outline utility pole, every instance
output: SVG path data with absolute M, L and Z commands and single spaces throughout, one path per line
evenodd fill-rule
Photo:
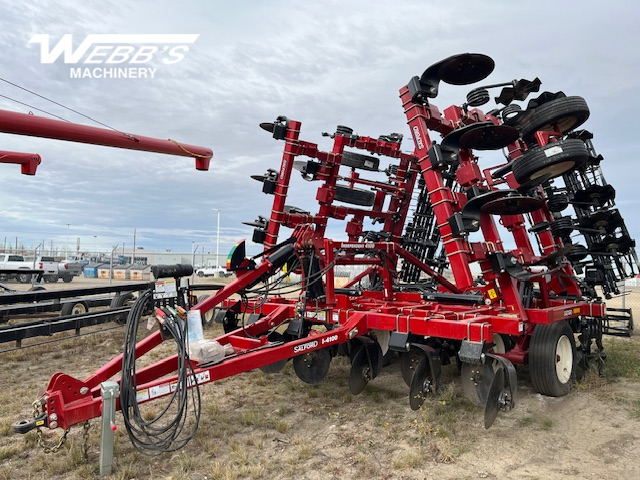
M 220 231 L 220 209 L 213 209 L 218 212 L 217 213 L 217 225 L 216 246 L 216 267 L 219 267 L 219 251 Z

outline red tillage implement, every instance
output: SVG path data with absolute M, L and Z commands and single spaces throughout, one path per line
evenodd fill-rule
M 120 407 L 133 442 L 141 447 L 130 417 L 139 404 L 259 367 L 272 374 L 290 360 L 299 379 L 312 384 L 323 380 L 335 355 L 348 354 L 352 363 L 348 388 L 357 395 L 380 373 L 384 356 L 399 354 L 402 376 L 409 387 L 410 408 L 417 409 L 438 391 L 441 366 L 457 360 L 465 395 L 485 409 L 485 427 L 491 426 L 498 412 L 513 408 L 517 382 L 514 364 L 528 365 L 533 388 L 543 395 L 562 396 L 569 391 L 577 368 L 586 368 L 590 361 L 603 362 L 602 333 L 629 334 L 633 321 L 608 315 L 600 295 L 618 294 L 617 282 L 638 272 L 634 244 L 614 203 L 615 191 L 605 181 L 588 132 L 575 130 L 588 118 L 589 110 L 582 98 L 544 92 L 523 109 L 514 103 L 539 90 L 540 80 L 518 80 L 473 89 L 464 104 L 441 111 L 429 102 L 436 97 L 440 83 L 464 85 L 481 81 L 493 71 L 494 61 L 481 54 L 460 54 L 434 64 L 399 91 L 414 146 L 410 153 L 401 152 L 402 135 L 393 133 L 376 138 L 355 134 L 349 127 L 338 126 L 329 152 L 300 139 L 301 123 L 284 117 L 260 126 L 285 144 L 280 167 L 253 177 L 273 199 L 271 215 L 247 223 L 255 227 L 253 241 L 265 245 L 263 254 L 247 259 L 243 240 L 230 252 L 227 267 L 237 278 L 197 304 L 186 286 L 169 305 L 156 290 L 154 304 L 161 310 L 161 328 L 82 381 L 60 372 L 54 375 L 39 402 L 38 420 L 18 424 L 21 431 L 40 425 L 67 428 L 101 415 L 100 383 L 121 374 Z M 225 334 L 216 339 L 228 352 L 219 362 L 197 363 L 182 352 L 137 370 L 131 365 L 167 338 L 184 341 L 183 323 L 170 306 L 216 311 L 215 320 L 224 324 Z M 314 191 L 319 208 L 314 213 L 286 204 L 293 170 L 318 186 Z M 508 161 L 481 170 L 475 151 L 504 150 Z M 345 220 L 346 241 L 327 239 L 328 225 Z M 486 113 L 476 108 L 489 102 L 488 88 L 503 87 L 493 109 Z M 335 286 L 339 271 L 359 271 L 346 285 Z M 191 270 L 178 268 L 171 272 L 156 270 L 156 276 L 181 278 Z M 297 273 L 301 282 L 293 290 L 283 279 Z M 128 329 L 139 321 L 132 308 Z M 431 140 L 433 131 L 443 136 L 439 144 Z M 560 213 L 571 205 L 573 216 Z M 151 302 L 151 292 L 138 302 Z M 283 239 L 282 228 L 293 230 Z M 160 450 L 176 447 L 169 441 Z M 376 230 L 364 230 L 368 221 Z M 503 241 L 500 231 L 512 237 Z

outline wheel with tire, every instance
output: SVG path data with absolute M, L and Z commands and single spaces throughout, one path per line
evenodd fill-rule
M 135 298 L 132 293 L 125 293 L 123 294 L 116 294 L 111 301 L 109 307 L 111 309 L 119 308 L 125 306 L 134 304 Z M 119 324 L 123 325 L 127 322 L 128 312 L 118 314 L 113 317 L 113 321 Z
M 62 278 L 64 283 L 68 283 L 72 282 L 73 278 L 73 276 L 71 275 L 63 275 Z
M 371 191 L 357 188 L 351 188 L 341 185 L 336 185 L 335 190 L 335 200 L 346 203 L 362 206 L 372 206 L 375 198 L 375 193 Z
M 203 326 L 209 326 L 213 325 L 215 309 L 213 308 L 207 311 L 208 312 L 201 313 L 202 322 Z M 197 298 L 197 303 L 200 303 L 210 297 L 210 295 L 206 294 L 202 295 Z
M 83 314 L 88 312 L 88 305 L 84 302 L 69 302 L 62 305 L 60 312 L 60 316 L 64 316 L 75 315 Z
M 531 381 L 534 389 L 541 394 L 555 397 L 559 397 L 568 394 L 575 379 L 576 355 L 576 348 L 574 335 L 571 326 L 565 321 L 559 321 L 549 325 L 541 324 L 535 326 L 530 342 L 529 353 L 529 366 Z
M 372 171 L 378 171 L 380 162 L 379 158 L 374 157 L 345 151 L 342 155 L 342 159 L 341 164 L 348 167 L 365 170 Z
M 200 271 L 198 271 L 197 274 L 198 277 L 204 277 L 204 272 Z
M 521 135 L 525 142 L 529 144 L 535 142 L 535 133 L 539 131 L 551 131 L 556 128 L 564 134 L 568 133 L 584 123 L 589 118 L 590 112 L 586 102 L 582 97 L 576 96 L 569 96 L 549 101 L 535 108 L 525 121 L 520 127 Z
M 527 184 L 533 186 L 541 184 L 548 180 L 555 178 L 581 167 L 588 161 L 589 155 L 585 143 L 578 139 L 565 139 L 540 147 L 534 147 L 527 150 L 524 154 L 513 161 L 513 173 L 516 180 L 522 185 Z
M 57 283 L 58 279 L 58 275 L 47 275 L 45 276 L 44 277 L 44 281 L 47 283 Z
M 32 275 L 27 273 L 21 273 L 17 275 L 17 281 L 20 283 L 27 284 L 25 283 L 30 283 L 32 278 Z

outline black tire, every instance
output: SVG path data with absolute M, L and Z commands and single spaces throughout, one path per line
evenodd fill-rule
M 548 197 L 547 204 L 549 211 L 554 212 L 560 212 L 568 207 L 569 203 L 568 196 L 565 194 L 554 194 Z
M 71 275 L 63 275 L 62 278 L 64 283 L 68 283 L 72 282 L 73 278 L 73 276 Z
M 555 125 L 564 134 L 568 133 L 584 123 L 589 118 L 590 112 L 586 102 L 582 97 L 576 96 L 570 96 L 549 101 L 535 108 L 524 124 L 520 126 L 521 135 L 527 144 L 535 142 L 535 133 L 538 131 L 548 131 L 553 130 Z
M 577 355 L 574 335 L 570 325 L 565 321 L 559 321 L 549 325 L 540 324 L 535 326 L 530 342 L 529 353 L 529 366 L 531 381 L 534 389 L 541 394 L 555 397 L 559 397 L 568 394 L 575 379 L 576 361 Z
M 44 277 L 44 281 L 47 283 L 57 283 L 58 279 L 58 275 L 57 274 L 55 275 L 45 275 Z
M 29 283 L 31 282 L 32 276 L 33 275 L 25 273 L 21 273 L 16 276 L 17 281 L 24 284 Z
M 132 305 L 136 299 L 132 293 L 125 293 L 123 294 L 116 294 L 111 301 L 109 308 L 113 309 L 122 307 L 126 305 Z M 128 313 L 125 312 L 120 314 L 114 315 L 112 319 L 117 324 L 123 325 L 127 322 Z
M 84 302 L 78 301 L 80 302 L 69 302 L 62 305 L 60 312 L 60 316 L 65 316 L 82 314 L 88 312 L 88 305 Z
M 221 278 L 225 278 L 227 276 L 226 273 L 227 272 L 221 271 L 218 272 L 218 277 Z
M 336 185 L 335 196 L 335 200 L 338 201 L 355 205 L 364 206 L 372 206 L 375 198 L 375 193 L 371 191 L 357 188 L 351 188 L 341 185 Z
M 197 272 L 197 276 L 200 277 L 204 277 L 204 273 L 202 271 L 198 271 L 200 272 Z
M 208 311 L 203 313 L 201 313 L 201 317 L 203 326 L 209 326 L 213 325 L 214 319 L 215 309 L 213 308 Z M 205 294 L 200 296 L 197 299 L 197 303 L 200 303 L 208 298 L 211 295 Z
M 342 159 L 341 163 L 342 165 L 358 169 L 366 170 L 371 171 L 378 171 L 380 162 L 379 158 L 374 157 L 345 151 L 342 155 Z
M 555 178 L 581 167 L 588 161 L 589 154 L 585 145 L 580 139 L 565 139 L 540 147 L 534 147 L 527 150 L 524 154 L 513 161 L 513 173 L 516 180 L 522 185 L 527 184 L 532 186 L 543 183 L 550 179 Z
M 114 296 L 110 303 L 110 308 L 118 308 L 126 305 L 131 304 L 135 301 L 135 296 L 131 293 L 125 293 L 123 294 L 118 294 Z

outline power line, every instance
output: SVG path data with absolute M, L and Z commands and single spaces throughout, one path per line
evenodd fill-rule
M 95 119 L 78 111 L 46 97 L 26 88 L 16 84 L 4 78 L 0 77 L 0 80 L 22 90 L 23 90 L 43 99 L 61 107 L 73 112 L 94 122 L 124 135 L 131 136 L 125 133 Z
M 36 110 L 52 116 L 64 121 L 70 123 L 69 120 L 52 113 L 25 103 L 12 98 L 5 95 L 0 95 L 0 96 L 9 100 L 28 107 L 34 110 Z

